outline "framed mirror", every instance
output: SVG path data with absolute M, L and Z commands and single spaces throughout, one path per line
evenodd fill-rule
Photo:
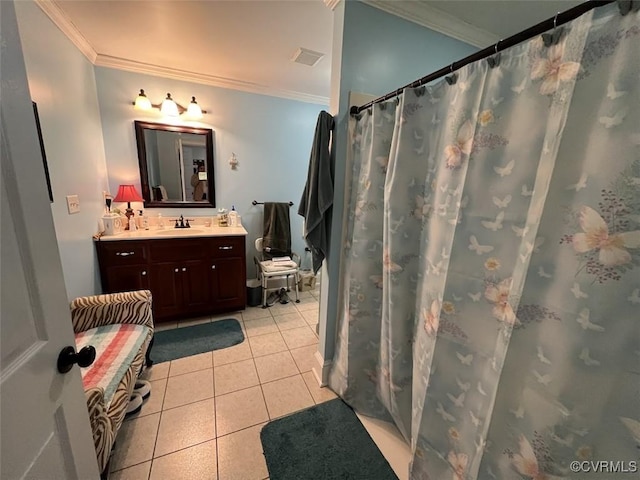
M 146 207 L 215 207 L 214 157 L 213 148 L 213 129 L 134 121 L 142 192 Z

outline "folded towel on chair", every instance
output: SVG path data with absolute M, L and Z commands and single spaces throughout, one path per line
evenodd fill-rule
M 274 262 L 270 260 L 260 262 L 260 266 L 267 272 L 271 272 L 284 271 L 295 269 L 298 265 L 293 261 L 286 261 Z

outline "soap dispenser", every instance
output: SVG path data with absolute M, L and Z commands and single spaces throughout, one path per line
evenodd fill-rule
M 238 215 L 234 205 L 232 205 L 232 209 L 229 213 L 228 215 L 229 221 L 229 226 L 234 227 L 238 226 L 237 225 L 237 219 Z

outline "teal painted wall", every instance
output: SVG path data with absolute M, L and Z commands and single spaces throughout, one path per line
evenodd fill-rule
M 51 206 L 66 288 L 69 299 L 96 293 L 100 288 L 96 252 L 91 238 L 97 232 L 98 218 L 102 215 L 102 192 L 107 186 L 106 167 L 101 123 L 94 71 L 94 66 L 52 22 L 34 2 L 18 1 L 15 5 L 31 97 L 37 104 L 52 186 L 54 201 Z M 78 194 L 81 212 L 70 215 L 67 210 L 66 195 Z M 47 188 L 41 185 L 30 185 L 29 188 Z M 34 222 L 39 219 L 26 219 Z

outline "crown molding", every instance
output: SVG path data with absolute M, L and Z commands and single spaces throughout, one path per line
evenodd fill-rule
M 102 54 L 98 54 L 94 65 L 161 77 L 230 89 L 300 101 L 307 103 L 311 103 L 325 105 L 329 105 L 329 98 L 327 97 L 289 90 L 275 88 L 259 84 L 187 71 L 138 62 Z
M 462 41 L 477 47 L 484 48 L 495 43 L 501 39 L 492 33 L 474 26 L 423 2 L 409 1 L 363 0 L 364 3 L 384 11 L 451 37 Z
M 332 10 L 334 10 L 338 4 L 339 4 L 340 0 L 324 0 L 325 5 Z
M 329 98 L 285 89 L 279 89 L 249 82 L 202 74 L 132 61 L 97 53 L 68 17 L 58 5 L 55 0 L 34 0 L 41 9 L 62 32 L 94 66 L 103 66 L 128 71 L 147 74 L 161 77 L 253 93 L 278 97 L 310 103 L 325 105 L 329 105 Z
M 34 0 L 39 7 L 63 33 L 78 49 L 92 64 L 95 64 L 97 53 L 87 40 L 75 26 L 65 13 L 63 12 L 54 0 Z

